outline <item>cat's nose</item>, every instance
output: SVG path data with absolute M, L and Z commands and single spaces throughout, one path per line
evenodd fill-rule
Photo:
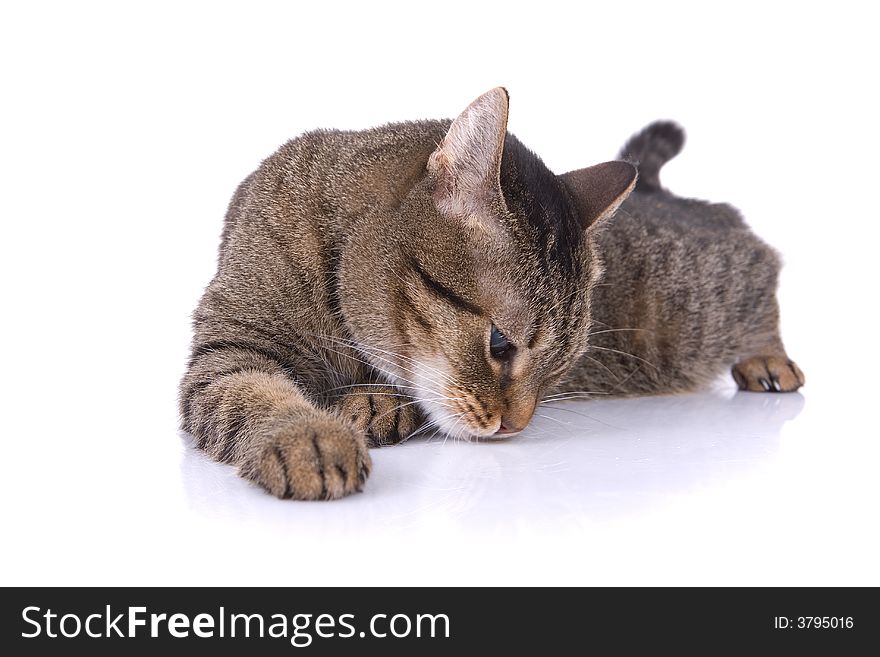
M 496 435 L 512 435 L 521 432 L 525 427 L 527 423 L 518 423 L 507 417 L 503 417 L 501 423 L 500 428 L 496 431 Z
M 508 403 L 503 411 L 501 419 L 500 426 L 495 435 L 506 436 L 512 435 L 521 432 L 529 423 L 536 407 L 536 402 L 530 400 L 526 401 L 517 400 L 515 403 Z

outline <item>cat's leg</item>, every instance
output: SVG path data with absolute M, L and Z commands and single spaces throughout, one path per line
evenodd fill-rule
M 419 429 L 423 421 L 423 416 L 416 402 L 397 388 L 389 385 L 367 383 L 353 388 L 342 397 L 337 406 L 341 415 L 351 420 L 357 428 L 365 433 L 370 447 L 376 447 L 396 444 L 406 439 Z
M 797 365 L 783 352 L 754 356 L 741 360 L 732 367 L 732 376 L 741 390 L 757 392 L 789 392 L 794 391 L 801 387 L 805 381 L 803 373 Z
M 276 360 L 266 354 L 246 348 L 222 348 L 201 353 L 197 351 L 181 384 L 181 407 L 184 428 L 194 435 L 198 445 L 214 458 L 237 465 L 242 476 L 258 484 L 277 497 L 300 499 L 333 499 L 361 490 L 371 466 L 364 435 L 351 423 L 334 412 L 320 409 L 312 403 Z
M 758 325 L 759 330 L 754 333 L 758 335 L 766 334 L 771 337 L 759 341 L 751 347 L 747 356 L 739 360 L 732 368 L 732 375 L 740 390 L 758 392 L 792 392 L 804 385 L 805 377 L 798 365 L 787 356 L 778 329 L 778 319 L 779 315 L 777 303 L 774 296 L 767 306 L 765 320 Z

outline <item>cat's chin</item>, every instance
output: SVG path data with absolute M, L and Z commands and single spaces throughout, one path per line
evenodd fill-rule
M 450 417 L 444 408 L 430 400 L 420 400 L 421 407 L 441 433 L 449 437 L 474 442 L 496 440 L 508 437 L 513 434 L 496 435 L 501 423 L 499 418 L 491 428 L 482 428 L 468 426 L 454 416 Z

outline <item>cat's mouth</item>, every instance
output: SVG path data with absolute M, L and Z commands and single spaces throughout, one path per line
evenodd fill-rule
M 454 439 L 462 439 L 472 442 L 498 442 L 514 438 L 523 432 L 531 420 L 531 413 L 527 420 L 516 423 L 506 420 L 500 414 L 478 415 L 466 405 L 459 408 L 450 409 L 429 400 L 424 400 L 421 404 L 432 422 L 441 432 Z
M 463 439 L 471 441 L 499 441 L 509 439 L 521 433 L 529 423 L 536 407 L 537 399 L 523 395 L 510 399 L 475 392 L 455 382 L 447 363 L 439 359 L 425 361 L 410 359 L 416 364 L 402 370 L 412 375 L 412 380 L 407 382 L 410 387 L 416 390 L 415 396 L 428 419 L 426 426 L 435 428 L 439 432 L 454 439 Z
M 482 440 L 491 440 L 496 436 L 500 438 L 506 438 L 509 434 L 498 435 L 501 425 L 501 419 L 497 415 L 493 418 L 477 418 L 471 409 L 465 407 L 451 407 L 429 399 L 421 401 L 421 405 L 435 427 L 442 433 L 452 438 L 477 441 Z

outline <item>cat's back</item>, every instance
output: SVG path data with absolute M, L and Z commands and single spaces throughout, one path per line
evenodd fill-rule
M 384 208 L 392 207 L 423 174 L 428 157 L 449 124 L 443 121 L 423 121 L 389 124 L 364 131 L 314 130 L 286 142 L 240 184 L 228 207 L 221 240 L 217 272 L 205 292 L 195 315 L 195 330 L 228 334 L 232 324 L 258 325 L 277 333 L 289 333 L 292 326 L 308 326 L 314 332 L 332 333 L 338 319 L 337 271 L 345 243 L 364 217 L 382 216 Z
M 724 203 L 714 203 L 697 199 L 679 197 L 665 191 L 647 193 L 636 191 L 626 199 L 614 219 L 611 227 L 623 230 L 639 230 L 653 234 L 686 235 L 721 235 L 732 231 L 749 230 L 739 212 L 731 205 Z
M 763 262 L 778 268 L 778 257 L 775 251 L 755 234 L 745 222 L 737 209 L 727 203 L 713 203 L 702 200 L 678 197 L 664 191 L 647 193 L 636 191 L 624 202 L 616 215 L 600 233 L 599 242 L 607 265 L 613 268 L 616 262 L 655 261 L 673 270 L 712 273 L 720 273 L 720 267 L 746 266 L 750 263 Z
M 245 215 L 251 214 L 264 221 L 268 218 L 287 222 L 313 218 L 349 217 L 365 211 L 393 204 L 405 190 L 417 172 L 421 172 L 428 157 L 448 127 L 449 121 L 423 121 L 392 123 L 365 130 L 312 130 L 286 142 L 241 183 L 230 204 L 226 219 L 225 234 L 230 234 Z

